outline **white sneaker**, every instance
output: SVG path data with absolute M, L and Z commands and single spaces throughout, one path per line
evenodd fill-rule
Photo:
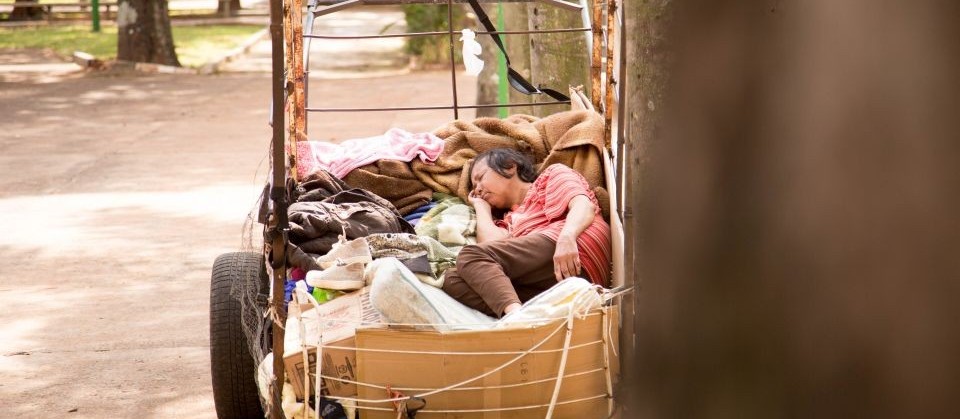
M 352 263 L 343 265 L 335 265 L 322 271 L 318 270 L 312 270 L 307 272 L 306 277 L 306 281 L 310 286 L 333 290 L 345 291 L 361 289 L 365 285 L 364 278 L 364 263 Z
M 326 254 L 317 259 L 318 264 L 325 270 L 338 265 L 348 265 L 356 263 L 368 263 L 372 261 L 372 257 L 366 237 L 361 237 L 350 241 L 346 241 L 344 236 L 340 234 L 338 242 L 334 244 L 331 250 Z

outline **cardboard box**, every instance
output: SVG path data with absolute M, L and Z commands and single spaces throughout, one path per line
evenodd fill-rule
M 325 347 L 322 352 L 321 374 L 353 381 L 357 381 L 356 366 L 356 351 L 352 349 L 342 349 Z M 304 399 L 304 369 L 306 365 L 303 361 L 302 352 L 284 357 L 285 371 L 299 399 Z M 321 378 L 321 395 L 336 397 L 348 397 L 356 395 L 357 389 L 355 384 Z M 315 386 L 316 346 L 308 348 L 309 372 L 311 389 L 310 393 L 315 394 Z M 354 348 L 355 344 L 354 336 L 328 344 L 333 346 Z
M 368 288 L 339 297 L 315 308 L 311 307 L 301 313 L 306 330 L 307 354 L 308 363 L 304 362 L 303 352 L 299 340 L 299 325 L 295 319 L 289 319 L 286 333 L 290 338 L 286 339 L 284 361 L 285 373 L 293 387 L 298 398 L 304 398 L 304 369 L 309 365 L 310 393 L 314 394 L 318 342 L 322 348 L 321 355 L 321 374 L 346 380 L 357 381 L 357 363 L 354 337 L 356 328 L 359 323 L 379 323 L 381 319 L 378 312 L 370 305 Z M 357 385 L 333 379 L 321 379 L 321 395 L 346 397 L 357 395 Z M 320 327 L 316 327 L 318 314 Z
M 363 329 L 356 331 L 357 361 L 359 382 L 390 386 L 406 395 L 424 394 L 431 389 L 442 388 L 488 373 L 484 378 L 462 385 L 460 389 L 446 391 L 425 397 L 427 404 L 420 416 L 435 418 L 519 418 L 544 417 L 553 394 L 566 331 L 562 320 L 538 327 L 501 330 L 442 332 L 383 329 Z M 575 321 L 558 402 L 554 412 L 554 418 L 608 418 L 610 402 L 607 384 L 607 365 L 615 383 L 620 366 L 612 351 L 618 341 L 618 323 L 617 308 L 612 307 L 607 317 L 610 327 L 610 349 L 605 362 L 603 315 L 598 309 L 585 319 Z M 361 385 L 357 392 L 360 399 L 386 399 L 385 391 Z M 364 419 L 395 418 L 397 413 L 362 409 Z M 513 408 L 523 406 L 543 406 L 526 409 L 480 412 L 476 410 Z M 534 347 L 543 340 L 542 345 L 501 369 L 496 369 Z M 392 408 L 390 404 L 365 404 L 360 406 Z M 367 351 L 378 349 L 410 351 L 410 353 Z M 440 410 L 460 412 L 428 413 Z

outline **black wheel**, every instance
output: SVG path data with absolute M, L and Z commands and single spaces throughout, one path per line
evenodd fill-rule
M 236 294 L 231 292 L 235 285 L 248 284 L 254 279 L 261 284 L 266 282 L 266 274 L 263 255 L 251 252 L 236 252 L 221 255 L 215 260 L 212 270 L 210 305 L 210 344 L 212 383 L 217 416 L 221 419 L 246 418 L 264 418 L 264 413 L 261 404 L 256 381 L 256 365 L 248 345 L 248 339 L 243 330 L 242 324 L 243 308 Z M 256 274 L 256 278 L 249 277 Z

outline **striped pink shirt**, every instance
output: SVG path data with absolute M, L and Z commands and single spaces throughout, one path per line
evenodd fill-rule
M 532 184 L 523 201 L 516 209 L 507 213 L 499 225 L 507 229 L 511 237 L 518 237 L 536 233 L 543 234 L 556 241 L 564 225 L 570 201 L 578 195 L 586 195 L 594 205 L 596 215 L 591 223 L 576 239 L 581 264 L 593 283 L 605 286 L 609 283 L 611 251 L 610 238 L 610 227 L 601 215 L 599 203 L 584 177 L 572 169 L 562 164 L 553 164 L 545 169 Z

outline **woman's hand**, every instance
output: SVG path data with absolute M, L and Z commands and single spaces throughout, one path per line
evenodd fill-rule
M 477 213 L 492 214 L 492 209 L 489 203 L 483 199 L 473 191 L 471 191 L 468 196 L 469 202 L 474 208 Z
M 555 275 L 558 282 L 568 277 L 580 275 L 581 265 L 578 248 L 575 237 L 565 234 L 561 234 L 557 239 L 555 252 L 553 258 Z

